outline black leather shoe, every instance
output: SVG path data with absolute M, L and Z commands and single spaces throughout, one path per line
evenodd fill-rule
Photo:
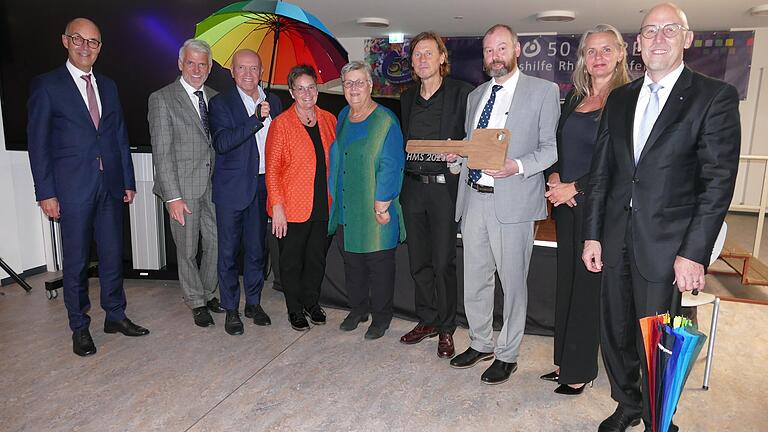
M 195 324 L 200 327 L 207 327 L 215 324 L 215 323 L 206 306 L 200 306 L 202 307 L 193 308 L 192 311 Z
M 378 326 L 374 324 L 371 324 L 363 337 L 368 340 L 374 340 L 382 337 L 385 333 L 388 328 L 383 326 Z
M 289 321 L 293 329 L 299 331 L 306 331 L 310 329 L 309 324 L 303 313 L 289 313 Z
M 89 356 L 95 354 L 97 350 L 90 334 L 89 330 L 87 328 L 74 331 L 72 335 L 73 345 L 73 352 L 77 355 L 82 357 Z
M 506 382 L 509 378 L 517 369 L 517 363 L 509 363 L 496 359 L 488 369 L 481 375 L 481 382 L 491 385 L 500 384 Z
M 304 307 L 303 313 L 308 317 L 310 322 L 315 325 L 322 325 L 326 324 L 326 314 L 322 308 L 319 304 L 315 304 L 315 305 L 308 308 Z
M 244 327 L 238 310 L 227 310 L 225 320 L 225 330 L 227 334 L 234 335 L 242 335 L 244 331 Z
M 254 324 L 261 326 L 267 326 L 271 325 L 271 319 L 262 308 L 259 304 L 254 305 L 250 305 L 246 304 L 244 313 L 246 318 L 250 318 L 253 319 Z
M 484 353 L 477 351 L 470 347 L 467 350 L 460 354 L 455 356 L 450 362 L 451 367 L 462 369 L 472 367 L 481 361 L 485 361 L 493 359 L 495 353 Z
M 212 299 L 207 302 L 206 301 L 206 306 L 210 312 L 217 313 L 225 313 L 226 311 L 221 305 L 219 299 L 215 297 L 212 298 Z
M 354 330 L 358 327 L 359 323 L 366 322 L 368 321 L 368 314 L 360 315 L 356 315 L 350 312 L 342 322 L 339 326 L 340 330 L 346 331 L 350 331 Z
M 639 414 L 632 416 L 625 413 L 623 409 L 619 406 L 612 415 L 607 418 L 599 425 L 598 432 L 625 432 L 628 427 L 638 425 L 641 419 Z
M 557 387 L 554 391 L 554 393 L 566 395 L 578 395 L 583 392 L 587 385 L 586 382 L 579 387 L 573 387 L 567 384 L 562 384 Z M 592 385 L 590 382 L 590 386 Z
M 550 381 L 555 382 L 559 381 L 559 372 L 557 371 L 553 371 L 553 372 L 540 376 L 540 379 L 547 381 Z
M 119 332 L 127 336 L 141 336 L 149 334 L 151 332 L 149 330 L 133 323 L 127 318 L 122 319 L 124 320 L 118 321 L 105 321 L 104 326 L 104 333 L 115 333 Z

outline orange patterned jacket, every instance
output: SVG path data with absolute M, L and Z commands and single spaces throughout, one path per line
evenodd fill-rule
M 312 211 L 316 162 L 314 146 L 309 135 L 302 124 L 293 105 L 271 121 L 267 138 L 265 152 L 267 199 L 267 211 L 271 218 L 273 206 L 281 203 L 285 210 L 287 221 L 293 223 L 307 222 Z M 328 173 L 329 149 L 335 138 L 336 118 L 330 112 L 315 107 L 317 122 L 325 155 L 326 177 Z M 328 194 L 329 209 L 331 204 L 330 194 Z

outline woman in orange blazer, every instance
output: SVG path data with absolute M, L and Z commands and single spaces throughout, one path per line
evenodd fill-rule
M 288 76 L 288 85 L 294 104 L 273 120 L 269 129 L 266 145 L 266 162 L 267 210 L 272 219 L 272 231 L 278 240 L 280 281 L 284 291 L 291 327 L 299 332 L 310 329 L 307 319 L 316 325 L 326 324 L 326 316 L 318 301 L 325 269 L 326 255 L 330 243 L 327 231 L 330 200 L 327 185 L 329 149 L 335 138 L 336 117 L 316 106 L 318 92 L 316 83 L 317 75 L 313 68 L 307 65 L 299 65 L 292 68 Z

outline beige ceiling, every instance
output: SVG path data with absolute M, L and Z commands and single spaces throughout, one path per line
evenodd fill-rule
M 287 0 L 308 10 L 326 24 L 336 37 L 354 37 L 381 36 L 393 32 L 401 32 L 411 36 L 425 30 L 434 30 L 445 36 L 481 35 L 491 24 L 502 23 L 510 25 L 519 33 L 534 32 L 580 33 L 599 23 L 613 24 L 623 32 L 635 32 L 642 21 L 643 11 L 658 1 L 586 0 L 404 0 Z M 699 31 L 738 28 L 768 27 L 768 17 L 752 17 L 746 12 L 753 6 L 768 3 L 768 0 L 679 0 L 678 4 L 686 11 L 692 29 Z M 538 11 L 553 10 L 574 10 L 577 19 L 569 23 L 540 23 L 535 21 L 534 16 Z M 390 19 L 390 27 L 386 29 L 369 29 L 358 26 L 355 22 L 357 18 L 372 16 Z M 455 19 L 456 15 L 464 18 Z

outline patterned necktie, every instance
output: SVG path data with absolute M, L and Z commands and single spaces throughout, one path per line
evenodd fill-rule
M 97 130 L 99 126 L 100 117 L 97 100 L 93 86 L 91 80 L 91 74 L 81 75 L 81 78 L 86 81 L 86 91 L 88 104 L 88 108 L 93 124 Z
M 202 90 L 198 90 L 193 93 L 198 97 L 198 105 L 201 119 L 204 130 L 209 138 L 210 136 L 210 132 L 209 127 L 207 106 L 204 97 Z
M 643 115 L 643 119 L 638 132 L 638 140 L 635 144 L 634 149 L 634 158 L 636 165 L 640 157 L 640 156 L 652 129 L 660 113 L 659 104 L 660 106 L 658 91 L 664 87 L 654 82 L 651 82 L 648 86 L 650 90 L 649 100 Z
M 492 86 L 492 91 L 489 98 L 484 107 L 479 119 L 477 127 L 479 129 L 483 129 L 488 127 L 489 122 L 495 101 L 497 91 L 498 91 L 504 87 L 498 84 Z M 469 177 L 472 182 L 475 183 L 480 179 L 482 175 L 481 170 L 475 169 L 469 169 Z

